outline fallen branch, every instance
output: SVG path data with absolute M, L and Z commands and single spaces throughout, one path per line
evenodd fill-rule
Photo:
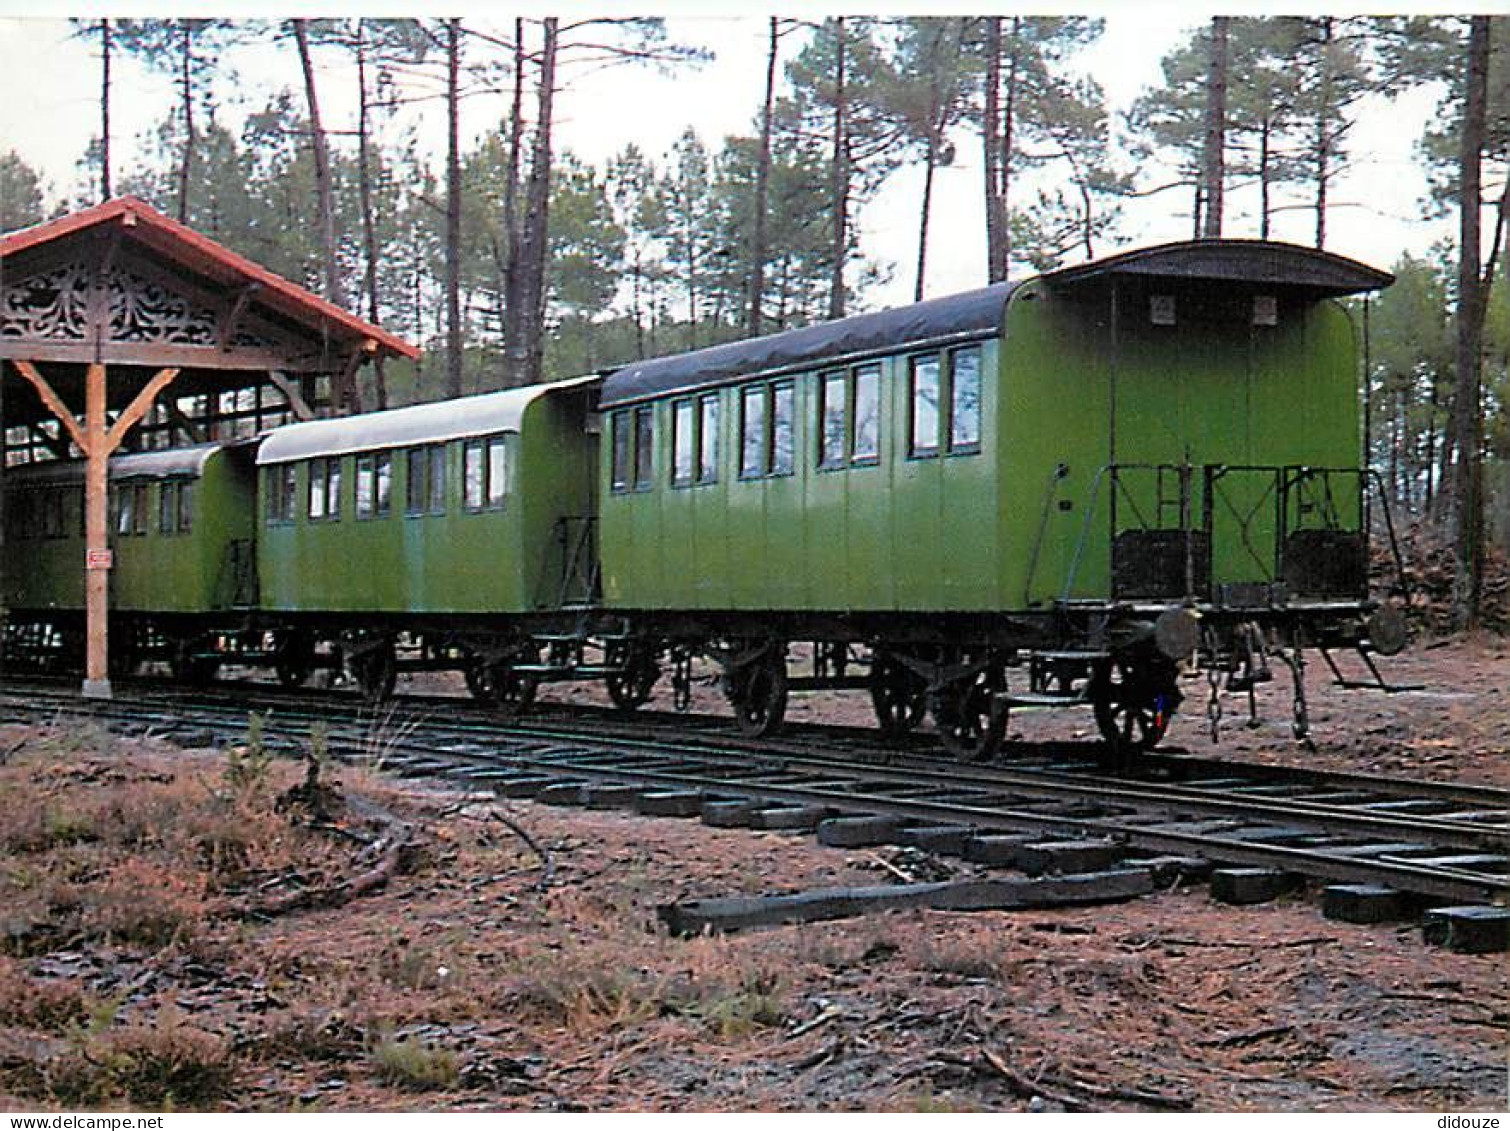
M 674 934 L 687 935 L 850 917 L 874 912 L 918 908 L 965 911 L 1038 909 L 1126 901 L 1149 893 L 1154 889 L 1149 871 L 1136 869 L 1022 880 L 979 880 L 824 889 L 788 895 L 720 898 L 664 905 L 656 913 Z
M 544 890 L 549 887 L 553 880 L 555 872 L 555 865 L 553 857 L 526 829 L 511 818 L 495 809 L 487 809 L 486 814 L 487 819 L 498 821 L 523 841 L 541 862 L 542 872 L 535 885 L 538 890 Z M 473 819 L 480 819 L 464 810 L 460 815 Z

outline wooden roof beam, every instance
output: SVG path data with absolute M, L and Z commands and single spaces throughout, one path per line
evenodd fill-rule
M 67 407 L 33 362 L 20 359 L 12 359 L 11 363 L 32 386 L 45 406 L 67 430 L 75 445 L 83 452 L 88 453 L 88 443 L 84 427 Z M 92 371 L 97 366 L 90 366 Z

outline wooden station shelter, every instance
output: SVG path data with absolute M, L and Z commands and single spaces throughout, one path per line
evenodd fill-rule
M 132 197 L 123 197 L 0 237 L 0 469 L 22 461 L 85 458 L 85 499 L 87 644 L 84 695 L 109 697 L 107 628 L 111 555 L 108 539 L 108 460 L 112 453 L 226 440 L 327 411 L 342 391 L 355 388 L 358 367 L 380 357 L 417 357 L 417 348 L 252 262 Z

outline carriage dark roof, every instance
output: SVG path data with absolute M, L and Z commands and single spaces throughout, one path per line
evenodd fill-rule
M 668 393 L 713 387 L 740 378 L 766 376 L 907 349 L 914 349 L 1001 334 L 1006 303 L 1021 283 L 999 283 L 984 288 L 904 306 L 670 356 L 631 363 L 611 373 L 604 384 L 601 405 L 608 407 Z M 1302 246 L 1254 240 L 1196 240 L 1143 248 L 1044 274 L 1037 278 L 1054 290 L 1092 289 L 1118 278 L 1197 280 L 1226 285 L 1261 286 L 1291 291 L 1307 298 L 1334 297 L 1387 287 L 1393 276 L 1342 256 Z
M 999 334 L 1006 303 L 1017 283 L 1000 283 L 988 287 L 892 309 L 858 315 L 806 327 L 661 358 L 636 362 L 614 371 L 605 384 L 602 403 L 605 407 L 676 390 L 710 387 L 737 378 L 796 370 L 815 364 L 854 360 L 873 354 L 891 352 L 904 342 L 910 347 L 945 344 Z

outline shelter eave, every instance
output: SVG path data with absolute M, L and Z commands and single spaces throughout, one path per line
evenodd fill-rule
M 117 228 L 124 237 L 193 274 L 239 295 L 246 291 L 253 302 L 302 327 L 304 332 L 339 343 L 344 350 L 374 356 L 417 358 L 420 351 L 410 343 L 298 286 L 150 207 L 138 198 L 126 196 L 0 237 L 0 260 L 45 253 L 50 246 L 96 229 Z

